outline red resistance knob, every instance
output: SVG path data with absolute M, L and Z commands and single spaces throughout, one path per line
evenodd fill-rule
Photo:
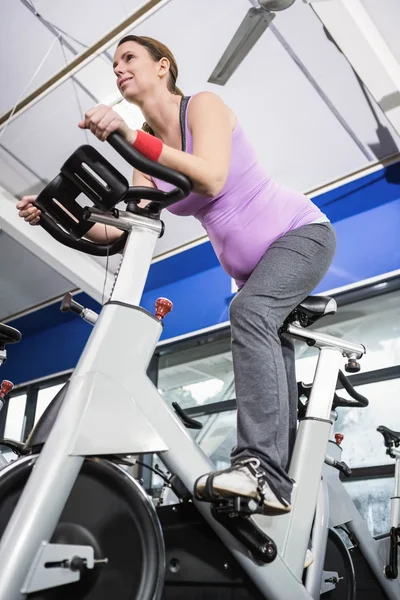
M 13 383 L 7 380 L 3 380 L 3 381 L 0 388 L 0 398 L 3 398 L 13 389 L 14 385 Z
M 340 433 L 336 433 L 335 436 L 336 443 L 337 445 L 341 445 L 342 440 L 343 442 L 344 436 L 344 435 Z
M 157 319 L 161 320 L 172 310 L 173 304 L 170 300 L 161 297 L 157 299 L 155 303 L 156 311 L 155 315 Z

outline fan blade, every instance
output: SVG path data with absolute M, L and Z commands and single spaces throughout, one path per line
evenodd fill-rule
M 274 14 L 262 8 L 250 8 L 210 77 L 208 82 L 220 85 L 225 85 L 225 84 L 247 55 L 275 17 Z
M 287 9 L 288 8 L 293 4 L 295 0 L 258 0 L 259 4 L 269 11 L 273 11 L 275 12 Z

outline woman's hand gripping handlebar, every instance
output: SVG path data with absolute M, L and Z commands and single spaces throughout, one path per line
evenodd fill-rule
M 88 207 L 83 207 L 76 200 L 83 193 L 92 204 L 95 212 L 110 213 L 117 216 L 118 212 L 112 210 L 123 200 L 129 205 L 133 202 L 135 206 L 139 200 L 151 200 L 142 213 L 145 216 L 158 217 L 161 210 L 183 199 L 190 193 L 192 185 L 187 177 L 176 171 L 147 159 L 136 150 L 119 133 L 113 132 L 106 140 L 130 165 L 144 173 L 154 176 L 176 187 L 168 192 L 148 187 L 130 187 L 126 179 L 92 146 L 84 145 L 78 148 L 67 160 L 61 168 L 60 174 L 47 185 L 36 199 L 35 204 L 40 211 L 40 225 L 60 243 L 92 255 L 104 256 L 118 253 L 123 249 L 127 236 L 126 232 L 117 239 L 107 244 L 82 239 L 93 225 L 88 219 Z

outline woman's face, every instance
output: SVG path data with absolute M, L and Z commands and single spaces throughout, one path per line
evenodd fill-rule
M 113 66 L 115 74 L 117 78 L 117 87 L 124 98 L 128 101 L 132 101 L 140 99 L 146 91 L 152 90 L 160 81 L 160 76 L 166 68 L 161 64 L 166 60 L 154 61 L 147 49 L 136 42 L 131 41 L 127 41 L 117 48 L 115 53 Z

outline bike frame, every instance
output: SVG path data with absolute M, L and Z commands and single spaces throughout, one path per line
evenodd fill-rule
M 330 466 L 325 465 L 320 488 L 320 493 L 313 530 L 313 553 L 316 558 L 311 566 L 307 569 L 306 580 L 306 588 L 315 600 L 320 599 L 321 581 L 321 570 L 325 553 L 328 528 L 333 528 L 345 524 L 350 533 L 354 535 L 360 550 L 382 588 L 390 600 L 400 599 L 400 580 L 390 580 L 385 577 L 384 570 L 389 558 L 389 538 L 375 540 L 340 479 L 338 471 Z M 332 440 L 329 444 L 329 455 L 340 463 L 342 449 Z M 399 523 L 398 505 L 395 498 L 391 499 L 391 522 L 397 518 L 397 527 Z M 395 483 L 395 490 L 399 488 L 398 465 L 399 458 L 397 459 Z
M 400 523 L 400 449 L 394 448 L 391 452 L 396 456 L 395 463 L 395 477 L 394 494 L 391 500 L 390 525 L 389 526 L 390 528 L 395 527 L 395 528 L 399 527 Z
M 146 373 L 162 331 L 161 322 L 139 306 L 156 242 L 161 230 L 161 221 L 121 211 L 122 219 L 115 220 L 112 216 L 90 217 L 130 231 L 110 301 L 103 307 L 71 379 L 59 414 L 5 531 L 0 544 L 0 598 L 7 600 L 22 600 L 30 592 L 29 583 L 39 563 L 38 556 L 51 537 L 86 456 L 159 453 L 168 470 L 176 474 L 188 489 L 192 491 L 196 478 L 216 468 L 193 440 L 180 420 L 164 400 Z M 289 324 L 286 335 L 313 343 L 320 351 L 313 387 L 305 418 L 300 422 L 289 473 L 295 481 L 292 498 L 292 511 L 285 515 L 272 517 L 254 516 L 257 523 L 276 543 L 279 556 L 270 564 L 257 563 L 235 537 L 212 517 L 209 503 L 196 502 L 197 508 L 234 556 L 263 595 L 270 600 L 311 600 L 312 596 L 302 583 L 303 564 L 317 506 L 321 509 L 321 477 L 332 426 L 331 409 L 340 364 L 344 356 L 362 357 L 365 347 Z M 51 548 L 47 547 L 46 560 L 51 561 Z

